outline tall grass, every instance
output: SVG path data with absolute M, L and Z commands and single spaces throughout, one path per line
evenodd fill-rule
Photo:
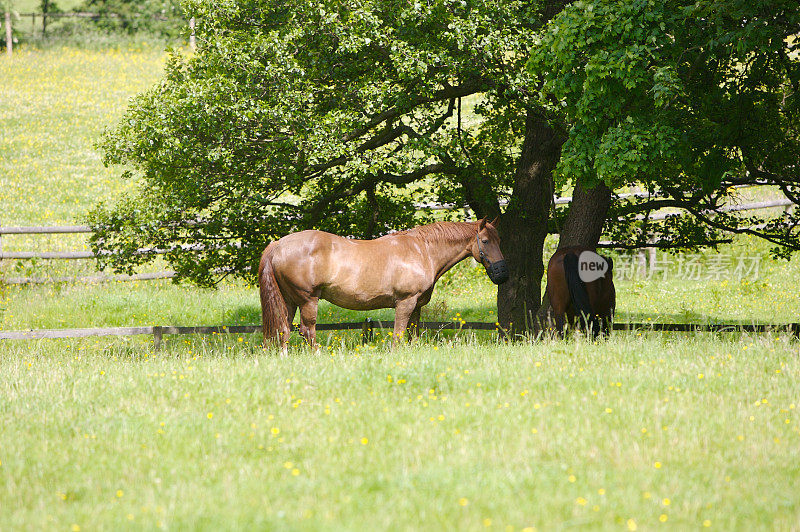
M 319 529 L 549 529 L 573 526 L 615 530 L 665 529 L 793 530 L 800 521 L 800 496 L 795 488 L 800 472 L 800 427 L 797 416 L 798 345 L 784 337 L 762 336 L 672 338 L 668 335 L 619 336 L 598 345 L 581 340 L 511 345 L 465 341 L 420 343 L 393 351 L 374 346 L 365 350 L 337 349 L 319 354 L 302 349 L 283 359 L 233 338 L 186 340 L 155 356 L 135 339 L 0 344 L 0 418 L 4 428 L 0 437 L 0 529 Z

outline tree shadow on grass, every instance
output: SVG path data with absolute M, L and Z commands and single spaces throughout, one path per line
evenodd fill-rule
M 747 324 L 758 323 L 768 323 L 768 320 L 739 320 L 688 311 L 684 309 L 673 312 L 643 312 L 627 311 L 618 309 L 615 318 L 617 323 L 660 323 L 693 324 L 701 325 L 727 323 Z M 437 300 L 423 307 L 422 322 L 441 322 L 460 321 L 493 323 L 496 319 L 496 307 L 492 305 L 482 305 L 448 306 L 444 300 Z M 337 307 L 326 301 L 320 301 L 317 322 L 321 324 L 336 323 L 361 323 L 369 318 L 374 321 L 389 322 L 394 321 L 395 309 L 379 309 L 367 311 L 355 311 Z M 261 323 L 261 306 L 255 305 L 240 305 L 225 311 L 222 317 L 222 325 L 253 325 Z M 293 322 L 297 326 L 300 322 L 299 311 L 295 316 Z
M 338 307 L 326 301 L 320 301 L 317 324 L 347 323 L 364 323 L 369 317 L 373 322 L 373 339 L 368 345 L 381 347 L 390 344 L 392 328 L 380 327 L 380 323 L 387 324 L 395 320 L 395 310 L 391 308 L 366 311 L 356 311 Z M 456 308 L 450 308 L 445 304 L 435 301 L 423 308 L 422 315 L 422 322 L 478 321 L 492 323 L 497 319 L 494 307 L 484 306 L 468 306 Z M 455 339 L 471 339 L 482 343 L 496 341 L 498 337 L 495 331 L 451 330 L 422 330 L 421 335 L 424 342 L 448 341 Z M 352 348 L 363 344 L 362 329 L 351 330 L 317 331 L 317 340 L 323 347 L 340 346 Z M 257 305 L 239 305 L 224 312 L 223 325 L 256 325 L 261 323 L 261 308 Z M 293 333 L 290 340 L 290 346 L 295 347 L 302 346 L 304 342 L 298 332 L 300 317 L 298 311 L 293 320 Z

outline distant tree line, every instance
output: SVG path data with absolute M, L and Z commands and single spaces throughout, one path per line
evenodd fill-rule
M 185 13 L 178 0 L 86 0 L 79 9 L 104 15 L 93 22 L 106 31 L 129 33 L 146 32 L 169 36 L 177 36 L 185 29 L 186 23 Z

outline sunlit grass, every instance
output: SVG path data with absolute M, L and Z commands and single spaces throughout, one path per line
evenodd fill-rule
M 98 201 L 113 199 L 128 185 L 119 178 L 119 170 L 105 168 L 95 145 L 104 129 L 113 126 L 125 110 L 128 99 L 159 79 L 165 56 L 164 50 L 141 48 L 135 50 L 123 49 L 92 50 L 58 49 L 43 51 L 19 50 L 12 59 L 0 61 L 0 77 L 3 81 L 0 100 L 0 180 L 0 202 L 3 206 L 0 222 L 6 225 L 50 225 L 78 223 L 88 208 Z M 36 240 L 23 237 L 5 237 L 4 249 L 35 249 Z M 76 240 L 62 234 L 57 240 L 75 245 Z
M 625 335 L 597 345 L 577 340 L 511 345 L 465 342 L 423 343 L 391 352 L 380 346 L 315 353 L 300 348 L 285 359 L 234 338 L 181 339 L 156 356 L 141 339 L 8 343 L 0 345 L 0 416 L 5 427 L 0 438 L 0 529 L 108 529 L 131 528 L 208 529 L 496 529 L 536 527 L 542 531 L 569 525 L 615 530 L 656 528 L 665 520 L 668 528 L 792 529 L 800 518 L 800 498 L 795 489 L 800 467 L 800 430 L 796 413 L 797 344 L 775 336 L 681 337 L 654 334 L 641 337 Z

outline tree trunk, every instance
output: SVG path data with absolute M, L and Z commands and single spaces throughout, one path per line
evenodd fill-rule
M 464 198 L 467 204 L 475 214 L 478 219 L 485 217 L 491 220 L 500 215 L 500 207 L 497 194 L 490 185 L 486 183 L 476 171 L 473 166 L 463 170 L 458 177 L 464 191 Z
M 500 222 L 501 248 L 509 267 L 510 280 L 498 287 L 498 322 L 514 336 L 536 330 L 535 316 L 541 301 L 541 281 L 544 270 L 542 258 L 553 188 L 552 172 L 559 159 L 565 137 L 552 128 L 543 116 L 529 109 L 526 119 L 526 133 L 516 171 L 513 191 L 508 207 Z
M 611 190 L 602 181 L 589 190 L 578 183 L 575 187 L 572 199 L 565 223 L 560 235 L 558 248 L 581 246 L 595 248 L 599 241 L 611 201 Z

